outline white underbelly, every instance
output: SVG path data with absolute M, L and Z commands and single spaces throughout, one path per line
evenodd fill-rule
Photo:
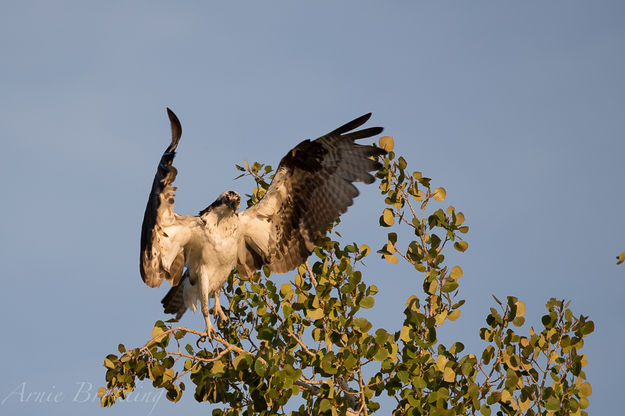
M 187 264 L 190 270 L 193 283 L 198 281 L 206 292 L 212 293 L 220 289 L 226 282 L 232 270 L 236 265 L 239 235 L 238 230 L 238 218 L 234 217 L 233 221 L 227 222 L 223 221 L 219 226 L 215 227 L 206 228 L 201 243 L 194 246 L 194 249 L 188 253 Z

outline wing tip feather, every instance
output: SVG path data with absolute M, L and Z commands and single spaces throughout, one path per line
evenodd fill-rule
M 336 134 L 338 135 L 346 133 L 359 127 L 368 121 L 373 113 L 369 112 L 339 127 L 328 134 L 328 135 L 332 135 Z
M 168 107 L 166 109 L 168 117 L 170 121 L 171 130 L 172 134 L 172 138 L 171 143 L 166 152 L 171 152 L 175 151 L 181 137 L 182 131 L 181 123 L 175 113 Z

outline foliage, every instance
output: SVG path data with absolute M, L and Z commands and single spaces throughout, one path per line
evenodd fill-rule
M 621 263 L 625 262 L 625 251 L 624 251 L 618 256 L 617 257 L 617 264 L 623 264 Z
M 267 269 L 249 279 L 232 273 L 225 291 L 229 301 L 229 323 L 219 324 L 220 334 L 208 348 L 196 348 L 185 341 L 201 332 L 157 321 L 150 340 L 142 347 L 129 350 L 120 344 L 118 353 L 105 357 L 107 387 L 100 388 L 101 406 L 110 406 L 133 390 L 137 379 L 150 379 L 155 388 L 165 388 L 168 400 L 179 401 L 189 380 L 194 386 L 194 398 L 223 406 L 213 410 L 213 415 L 264 415 L 285 414 L 287 406 L 291 415 L 366 415 L 380 408 L 376 397 L 387 396 L 396 399 L 395 415 L 523 414 L 532 415 L 585 415 L 591 390 L 583 369 L 587 359 L 580 353 L 585 337 L 593 331 L 594 323 L 584 316 L 574 316 L 567 301 L 549 299 L 539 330 L 517 333 L 524 324 L 525 304 L 511 295 L 491 309 L 478 336 L 488 344 L 480 354 L 463 354 L 464 346 L 459 341 L 447 346 L 437 341 L 437 328 L 459 318 L 464 300 L 458 299 L 459 279 L 464 275 L 461 267 L 445 265 L 445 254 L 450 248 L 464 253 L 469 244 L 462 238 L 468 231 L 463 214 L 452 206 L 434 209 L 446 200 L 445 188 L 431 188 L 431 180 L 418 172 L 408 172 L 406 159 L 394 156 L 392 137 L 383 137 L 379 144 L 390 152 L 383 160 L 384 166 L 377 174 L 386 206 L 379 219 L 380 226 L 392 229 L 378 251 L 391 266 L 401 261 L 410 264 L 422 279 L 423 294 L 407 297 L 401 329 L 394 332 L 374 327 L 361 313 L 374 306 L 378 288 L 365 282 L 358 268 L 371 249 L 366 245 L 344 244 L 326 237 L 319 240 L 314 263 L 300 266 L 290 281 L 278 287 Z M 256 203 L 267 189 L 272 167 L 247 163 L 236 168 L 255 179 L 256 185 L 247 205 Z

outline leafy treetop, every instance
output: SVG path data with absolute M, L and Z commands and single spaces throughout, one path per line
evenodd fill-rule
M 374 307 L 379 288 L 365 281 L 358 267 L 372 252 L 368 244 L 343 244 L 329 237 L 321 238 L 312 258 L 298 268 L 292 278 L 278 287 L 267 268 L 248 279 L 232 272 L 225 291 L 229 306 L 229 323 L 219 325 L 220 335 L 202 349 L 187 341 L 201 332 L 173 325 L 176 321 L 156 322 L 150 339 L 140 348 L 128 349 L 123 345 L 104 359 L 107 385 L 99 390 L 102 406 L 110 406 L 133 391 L 137 379 L 150 379 L 154 387 L 166 389 L 168 399 L 177 403 L 191 382 L 195 399 L 219 405 L 212 410 L 213 415 L 365 415 L 378 411 L 380 395 L 395 399 L 394 415 L 456 415 L 463 414 L 585 415 L 592 389 L 585 376 L 586 357 L 580 351 L 595 325 L 584 315 L 574 315 L 566 301 L 550 298 L 539 326 L 524 330 L 525 304 L 511 295 L 490 308 L 485 326 L 477 332 L 488 345 L 479 353 L 465 353 L 461 341 L 445 346 L 437 340 L 437 328 L 459 318 L 464 300 L 458 298 L 463 269 L 445 264 L 445 254 L 450 248 L 464 253 L 469 247 L 464 237 L 468 231 L 464 215 L 452 206 L 441 207 L 447 196 L 444 187 L 432 188 L 431 180 L 417 171 L 409 172 L 407 160 L 394 154 L 392 137 L 382 137 L 379 145 L 390 152 L 382 159 L 384 166 L 376 174 L 385 204 L 378 223 L 390 231 L 377 252 L 392 266 L 402 261 L 412 266 L 421 282 L 422 292 L 407 296 L 401 329 L 392 332 L 376 327 L 361 312 Z M 257 203 L 268 187 L 273 171 L 272 166 L 246 163 L 236 168 L 254 179 L 256 184 L 247 205 Z

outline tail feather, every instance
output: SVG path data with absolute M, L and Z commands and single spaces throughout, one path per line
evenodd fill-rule
M 184 293 L 185 281 L 188 277 L 188 270 L 186 270 L 181 279 L 178 285 L 172 287 L 161 301 L 164 308 L 164 312 L 171 314 L 176 314 L 176 319 L 180 319 L 183 315 L 187 308 L 184 301 Z

